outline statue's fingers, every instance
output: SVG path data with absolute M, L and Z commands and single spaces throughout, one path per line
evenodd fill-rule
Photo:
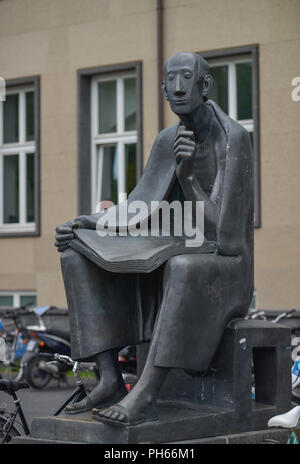
M 58 247 L 58 252 L 62 252 L 69 248 L 69 245 L 65 246 Z
M 178 130 L 176 135 L 175 139 L 182 136 L 185 137 L 190 138 L 194 138 L 194 133 L 193 131 L 189 131 L 184 128 L 185 129 Z
M 56 236 L 56 240 L 59 241 L 65 241 L 72 240 L 74 237 L 74 233 L 67 234 L 65 233 L 61 234 L 57 233 Z
M 174 144 L 174 148 L 175 150 L 178 146 L 179 145 L 189 145 L 187 146 L 195 147 L 195 142 L 190 139 L 182 137 L 181 137 L 177 139 Z
M 56 232 L 59 234 L 68 234 L 72 233 L 72 229 L 70 225 L 66 226 L 68 225 L 61 225 L 57 227 L 56 228 Z
M 56 247 L 68 246 L 70 242 L 70 240 L 66 240 L 68 241 L 56 241 L 55 244 Z
M 186 129 L 185 125 L 181 124 L 180 124 L 177 131 L 177 134 L 181 132 L 186 130 Z
M 193 148 L 194 147 L 189 147 L 181 145 L 179 145 L 174 151 L 175 156 L 179 153 L 185 153 L 189 156 L 193 156 L 194 151 Z
M 177 152 L 179 153 L 175 155 L 175 159 L 177 163 L 180 163 L 181 161 L 190 160 L 191 158 L 191 153 L 185 152 L 179 151 L 181 152 Z

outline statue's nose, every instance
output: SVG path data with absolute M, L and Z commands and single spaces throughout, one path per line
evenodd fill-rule
M 185 90 L 181 79 L 179 74 L 178 76 L 177 74 L 176 80 L 175 91 L 175 95 L 180 95 L 185 94 Z

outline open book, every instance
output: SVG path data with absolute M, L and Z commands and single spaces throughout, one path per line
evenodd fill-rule
M 134 237 L 130 235 L 124 236 L 99 236 L 95 230 L 85 229 L 78 229 L 74 230 L 75 238 L 70 242 L 70 246 L 86 257 L 100 267 L 110 272 L 125 273 L 146 273 L 151 272 L 157 268 L 171 257 L 182 254 L 214 253 L 216 250 L 216 243 L 211 241 L 204 241 L 200 247 L 186 247 L 186 237 L 177 237 L 173 236 L 167 237 L 162 236 L 158 237 L 147 236 L 147 237 L 140 236 Z

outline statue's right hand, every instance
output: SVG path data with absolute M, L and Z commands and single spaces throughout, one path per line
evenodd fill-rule
M 56 240 L 55 245 L 58 249 L 59 252 L 62 252 L 68 248 L 71 241 L 74 237 L 74 233 L 72 227 L 73 223 L 74 225 L 74 220 L 70 220 L 56 228 Z

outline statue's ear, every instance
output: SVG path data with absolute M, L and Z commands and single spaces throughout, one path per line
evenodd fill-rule
M 168 102 L 169 100 L 168 94 L 167 90 L 166 85 L 164 80 L 162 83 L 162 93 L 164 97 Z
M 203 83 L 202 92 L 203 96 L 207 96 L 213 84 L 213 77 L 211 75 L 207 74 L 203 77 Z

